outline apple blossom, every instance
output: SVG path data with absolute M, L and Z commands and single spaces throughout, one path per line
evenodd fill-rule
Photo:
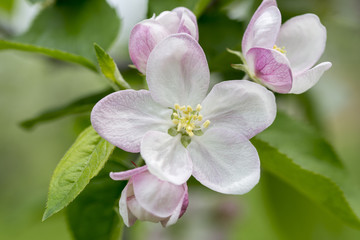
M 322 74 L 331 67 L 331 62 L 323 62 L 312 68 L 311 68 L 319 59 L 325 49 L 326 39 L 326 29 L 321 23 L 318 17 L 313 14 L 306 14 L 294 17 L 281 25 L 281 15 L 275 0 L 264 0 L 253 16 L 244 34 L 242 41 L 242 48 L 243 54 L 237 53 L 242 58 L 244 65 L 240 64 L 236 64 L 232 67 L 246 71 L 253 80 L 264 85 L 275 92 L 300 94 L 306 91 L 317 83 Z
M 122 172 L 111 172 L 110 177 L 114 180 L 129 180 L 125 188 L 123 189 L 119 203 L 119 212 L 123 219 L 125 225 L 129 227 L 134 224 L 137 219 L 143 221 L 160 222 L 165 227 L 174 224 L 186 211 L 188 204 L 188 197 L 187 184 L 177 185 L 167 182 L 161 180 L 149 173 L 146 166 L 145 166 Z
M 180 33 L 186 33 L 190 35 L 195 39 L 198 40 L 199 36 L 196 16 L 188 9 L 183 7 L 179 7 L 169 11 L 164 11 L 159 16 L 144 20 L 134 26 L 130 34 L 129 47 L 129 51 L 130 57 L 137 69 L 144 74 L 146 73 L 146 66 L 149 55 L 155 46 L 162 40 L 171 34 Z
M 185 183 L 191 175 L 204 185 L 218 192 L 232 194 L 242 194 L 247 192 L 255 186 L 259 180 L 260 168 L 259 158 L 256 150 L 249 139 L 269 126 L 274 120 L 276 113 L 276 107 L 274 95 L 261 85 L 244 80 L 225 81 L 215 85 L 207 96 L 210 74 L 205 55 L 198 42 L 187 34 L 182 33 L 169 36 L 158 44 L 153 50 L 148 59 L 146 75 L 149 91 L 124 90 L 110 94 L 98 102 L 93 109 L 91 115 L 91 122 L 98 134 L 111 143 L 126 151 L 133 152 L 140 152 L 146 163 L 150 172 L 162 180 L 179 185 Z

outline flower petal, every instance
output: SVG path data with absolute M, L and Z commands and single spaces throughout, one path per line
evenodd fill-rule
M 150 213 L 158 217 L 164 218 L 168 217 L 173 214 L 178 205 L 182 203 L 183 199 L 184 191 L 184 187 L 181 185 L 175 185 L 169 182 L 163 181 L 154 176 L 147 171 L 140 174 L 133 176 L 133 183 L 134 193 L 137 201 L 141 206 L 143 208 Z
M 188 188 L 186 183 L 182 185 L 184 187 L 184 191 L 182 199 L 182 201 L 180 201 L 174 212 L 171 216 L 166 219 L 162 220 L 161 223 L 163 227 L 167 227 L 176 223 L 179 218 L 184 214 L 188 206 L 189 201 L 188 198 Z
M 180 134 L 174 137 L 170 136 L 169 134 L 156 131 L 150 131 L 146 133 L 141 143 L 141 154 L 145 161 L 147 165 L 150 172 L 162 180 L 167 181 L 179 185 L 185 183 L 191 175 L 192 169 L 192 162 L 186 149 L 181 143 L 180 138 Z
M 167 107 L 174 107 L 175 103 L 182 105 L 190 105 L 194 107 L 203 100 L 206 95 L 208 89 L 210 76 L 208 65 L 204 52 L 198 43 L 188 34 L 181 33 L 172 35 L 160 42 L 153 50 L 149 57 L 147 69 L 146 73 L 148 85 L 153 99 L 160 104 Z
M 178 29 L 178 33 L 187 33 L 193 37 L 197 42 L 199 38 L 198 30 L 197 19 L 193 12 L 188 9 L 184 7 L 178 7 L 173 10 L 173 12 L 176 12 L 181 20 L 180 21 L 179 27 Z
M 151 96 L 149 91 L 142 90 L 138 91 L 130 90 L 126 90 L 113 93 L 100 100 L 94 107 L 91 114 L 91 123 L 99 135 L 111 143 L 124 150 L 130 152 L 140 152 L 140 142 L 145 133 L 150 130 L 167 131 L 172 125 L 170 118 L 172 111 L 161 106 L 152 100 Z
M 146 69 L 148 58 L 151 52 L 156 45 L 162 40 L 167 37 L 170 33 L 165 27 L 158 23 L 153 19 L 147 19 L 135 25 L 131 32 L 129 42 L 129 54 L 132 61 L 139 71 L 144 74 L 146 73 Z
M 124 224 L 128 227 L 132 226 L 135 222 L 138 219 L 129 211 L 128 207 L 127 202 L 128 197 L 133 197 L 132 183 L 131 179 L 127 185 L 126 185 L 121 194 L 121 197 L 119 203 L 119 212 L 123 219 Z
M 174 34 L 177 33 L 179 26 L 180 22 L 180 18 L 176 12 L 171 11 L 164 11 L 160 13 L 161 14 L 154 19 L 159 23 L 168 30 L 170 34 Z
M 188 150 L 193 161 L 193 176 L 201 183 L 211 189 L 218 192 L 228 194 L 243 194 L 249 191 L 258 183 L 260 175 L 260 161 L 256 150 L 252 144 L 244 137 L 235 132 L 230 131 L 227 129 L 215 128 L 211 128 L 203 134 L 205 135 L 199 137 L 193 136 L 192 143 L 188 146 Z
M 281 25 L 281 14 L 276 4 L 276 0 L 264 0 L 257 10 L 254 14 L 244 34 L 242 41 L 242 50 L 245 56 L 249 49 L 256 47 L 273 48 Z
M 118 172 L 110 172 L 110 177 L 114 180 L 126 180 L 135 175 L 145 171 L 147 170 L 147 166 L 143 166 L 141 167 L 137 167 L 137 168 L 126 171 Z
M 255 73 L 256 77 L 260 79 L 262 83 L 270 89 L 276 92 L 281 93 L 287 93 L 290 91 L 292 84 L 292 74 L 289 63 L 285 55 L 277 51 L 272 49 L 257 48 L 253 48 L 248 51 L 246 56 L 246 60 L 249 68 L 249 71 Z
M 280 47 L 285 47 L 286 55 L 290 62 L 293 74 L 295 75 L 308 69 L 314 65 L 319 59 L 325 49 L 326 39 L 326 28 L 321 23 L 318 17 L 313 14 L 304 14 L 304 15 L 293 17 L 283 24 L 280 30 L 276 44 Z
M 237 134 L 245 136 L 249 139 L 266 128 L 271 125 L 276 115 L 276 106 L 274 94 L 259 84 L 244 80 L 236 80 L 232 81 L 227 81 L 215 85 L 202 104 L 202 110 L 201 112 L 205 120 L 210 120 L 210 128 L 225 128 L 230 131 L 236 132 Z
M 161 221 L 163 219 L 147 211 L 138 203 L 137 199 L 134 196 L 130 198 L 129 197 L 127 201 L 129 212 L 133 214 L 136 218 L 142 221 L 148 221 L 156 223 Z
M 302 73 L 294 77 L 292 89 L 291 89 L 290 93 L 299 94 L 300 94 L 306 91 L 315 85 L 326 70 L 327 70 L 333 65 L 329 62 L 324 62 L 319 64 L 313 68 Z

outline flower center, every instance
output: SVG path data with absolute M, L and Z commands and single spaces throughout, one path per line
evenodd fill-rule
M 207 120 L 202 123 L 203 119 L 203 117 L 200 113 L 202 107 L 199 103 L 194 111 L 191 106 L 180 106 L 179 104 L 175 104 L 174 107 L 171 119 L 172 119 L 172 122 L 176 125 L 176 129 L 177 133 L 187 134 L 187 135 L 191 137 L 195 135 L 201 135 L 203 134 L 202 129 L 206 128 L 209 126 L 210 122 L 211 121 Z
M 275 46 L 274 44 L 273 49 L 278 51 L 283 54 L 286 54 L 288 52 L 284 49 L 286 48 L 284 47 L 279 48 L 276 44 Z

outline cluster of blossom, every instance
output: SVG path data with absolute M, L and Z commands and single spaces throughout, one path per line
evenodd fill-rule
M 218 192 L 228 194 L 243 194 L 248 192 L 258 183 L 260 175 L 260 163 L 258 153 L 249 140 L 251 138 L 272 124 L 276 115 L 275 95 L 263 86 L 280 93 L 300 93 L 313 86 L 325 70 L 330 67 L 331 63 L 322 63 L 313 68 L 309 69 L 319 58 L 324 49 L 326 38 L 326 30 L 315 15 L 309 14 L 293 18 L 281 26 L 281 16 L 274 0 L 264 0 L 252 18 L 244 35 L 242 43 L 243 54 L 235 52 L 244 62 L 233 66 L 245 70 L 253 82 L 246 80 L 237 80 L 225 81 L 215 85 L 208 94 L 210 73 L 205 55 L 198 41 L 199 36 L 196 17 L 190 10 L 182 7 L 163 12 L 159 16 L 139 22 L 132 30 L 129 43 L 130 56 L 134 64 L 141 73 L 145 74 L 149 90 L 123 90 L 108 95 L 96 104 L 91 115 L 92 125 L 99 135 L 116 146 L 128 152 L 140 153 L 147 165 L 123 172 L 111 173 L 111 178 L 115 180 L 129 180 L 121 195 L 120 204 L 120 213 L 126 225 L 131 226 L 137 219 L 145 221 L 160 222 L 164 227 L 174 224 L 186 210 L 188 203 L 187 181 L 191 175 L 206 187 Z

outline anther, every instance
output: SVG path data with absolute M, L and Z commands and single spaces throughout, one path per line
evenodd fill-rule
M 196 111 L 199 112 L 200 112 L 201 108 L 202 108 L 200 104 L 198 104 L 196 108 Z
M 210 125 L 210 120 L 206 120 L 203 124 L 203 127 L 206 128 Z

